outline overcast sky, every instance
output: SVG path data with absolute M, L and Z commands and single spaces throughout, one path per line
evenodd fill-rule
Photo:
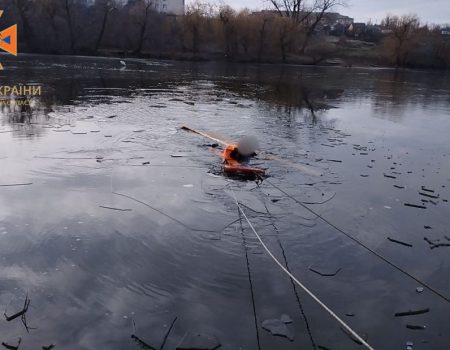
M 357 21 L 365 22 L 371 19 L 373 22 L 380 21 L 387 13 L 394 14 L 407 14 L 414 13 L 418 15 L 424 22 L 440 24 L 450 23 L 450 0 L 348 0 L 348 7 L 344 8 L 337 8 L 337 12 L 353 17 Z M 269 0 L 223 0 L 221 1 L 235 8 L 242 8 L 247 7 L 252 9 L 257 8 L 266 8 L 270 6 Z

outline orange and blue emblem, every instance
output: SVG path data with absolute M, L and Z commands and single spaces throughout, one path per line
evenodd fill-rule
M 13 25 L 5 29 L 0 32 L 0 49 L 6 52 L 15 56 L 17 56 L 17 25 Z M 3 14 L 3 10 L 0 10 L 0 16 L 1 18 Z M 0 70 L 3 70 L 3 67 L 0 62 Z

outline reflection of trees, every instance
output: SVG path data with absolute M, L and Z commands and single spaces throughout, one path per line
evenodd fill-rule
M 376 92 L 373 97 L 373 108 L 377 115 L 386 117 L 391 120 L 402 113 L 406 107 L 411 91 L 407 91 L 410 89 L 402 77 L 402 74 L 397 71 L 388 79 L 376 80 L 375 90 Z
M 14 132 L 27 136 L 39 135 L 44 131 L 40 126 L 48 122 L 48 114 L 51 109 L 50 101 L 43 96 L 36 96 L 34 97 L 16 97 L 4 100 L 2 102 L 0 109 L 0 113 L 3 123 L 9 124 L 13 126 Z
M 302 70 L 297 67 L 263 66 L 256 67 L 248 66 L 229 66 L 219 75 L 224 77 L 214 82 L 218 88 L 212 93 L 217 94 L 218 91 L 225 91 L 227 95 L 231 95 L 253 101 L 258 101 L 258 117 L 261 121 L 261 128 L 272 130 L 270 134 L 297 142 L 308 143 L 309 139 L 313 144 L 320 135 L 322 130 L 335 128 L 336 119 L 322 118 L 323 114 L 335 105 L 343 96 L 344 88 L 332 77 L 327 81 L 323 79 L 319 80 L 313 75 L 301 75 Z
M 111 97 L 125 98 L 137 95 L 157 94 L 161 91 L 173 91 L 182 86 L 187 86 L 182 95 L 205 94 L 205 88 L 197 89 L 196 84 L 200 81 L 206 81 L 216 88 L 207 89 L 212 101 L 225 97 L 236 96 L 235 104 L 239 104 L 238 98 L 261 102 L 263 108 L 271 111 L 271 118 L 277 119 L 286 128 L 299 126 L 299 122 L 315 125 L 320 128 L 330 121 L 320 117 L 330 109 L 343 103 L 371 102 L 375 117 L 394 119 L 404 115 L 404 109 L 413 106 L 424 108 L 436 102 L 436 90 L 447 91 L 450 85 L 445 79 L 436 79 L 438 73 L 384 70 L 368 70 L 325 68 L 304 68 L 292 66 L 213 64 L 175 63 L 165 66 L 155 66 L 149 70 L 148 62 L 142 61 L 128 60 L 126 70 L 122 71 L 118 60 L 96 59 L 69 57 L 51 57 L 41 56 L 36 59 L 32 56 L 19 63 L 19 68 L 5 85 L 15 85 L 26 82 L 42 85 L 43 95 L 35 99 L 35 103 L 32 107 L 22 106 L 1 106 L 1 113 L 5 122 L 32 125 L 47 118 L 47 114 L 57 106 L 67 106 L 115 102 Z M 442 100 L 444 95 L 439 91 L 438 96 Z
M 416 72 L 408 71 L 397 70 L 385 72 L 378 79 L 374 79 L 374 90 L 371 96 L 372 102 L 372 107 L 375 112 L 373 115 L 379 118 L 388 119 L 392 121 L 398 121 L 408 116 L 405 112 L 408 108 L 418 108 L 425 109 L 434 104 L 442 97 L 442 91 L 450 89 L 447 81 L 444 79 L 437 79 L 436 72 Z M 441 91 L 436 95 L 439 90 Z
M 219 87 L 225 89 L 245 98 L 259 100 L 276 109 L 278 118 L 296 118 L 299 114 L 303 116 L 304 121 L 315 124 L 319 121 L 320 114 L 331 108 L 330 101 L 335 101 L 340 99 L 344 92 L 344 88 L 329 86 L 324 82 L 302 76 L 297 73 L 294 75 L 283 67 L 278 67 L 279 70 L 274 76 L 273 71 L 267 73 L 261 68 L 251 75 L 245 74 L 247 79 L 244 85 L 241 80 L 231 80 L 222 81 L 217 83 Z M 227 71 L 228 75 L 233 72 Z
M 281 106 L 290 109 L 297 109 L 309 111 L 312 116 L 316 118 L 318 113 L 325 111 L 331 108 L 328 100 L 331 96 L 336 100 L 343 92 L 343 90 L 329 90 L 322 86 L 315 84 L 314 85 L 304 81 L 300 78 L 289 80 L 281 79 L 274 85 L 269 85 L 267 89 L 264 90 L 264 93 L 259 95 L 258 97 L 271 104 Z

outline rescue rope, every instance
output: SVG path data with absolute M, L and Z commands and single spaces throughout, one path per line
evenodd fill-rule
M 249 255 L 248 251 L 249 251 L 246 238 L 244 234 L 244 230 L 241 213 L 238 208 L 239 221 L 240 225 L 240 230 L 243 241 L 243 244 L 245 252 L 246 264 L 250 289 L 252 304 L 252 306 L 254 321 L 258 350 L 261 350 L 260 339 L 259 333 L 258 322 L 256 310 L 256 305 L 254 293 L 253 281 L 251 275 L 251 273 Z
M 291 277 L 290 281 L 293 288 L 295 297 L 300 311 L 301 315 L 305 322 L 306 329 L 308 333 L 313 349 L 316 350 L 317 348 L 311 329 L 309 322 L 304 309 L 295 283 Z M 283 258 L 284 262 L 284 265 L 289 272 L 291 272 L 288 262 L 285 250 L 280 238 L 280 232 L 278 228 L 275 224 L 274 216 L 270 212 L 267 205 L 266 201 L 264 201 L 264 206 L 269 217 L 270 217 L 271 225 L 275 231 L 277 235 L 277 241 L 282 253 Z
M 246 220 L 249 226 L 263 247 L 276 264 L 301 288 L 314 300 L 329 314 L 353 337 L 365 347 L 370 350 L 375 350 L 371 346 L 337 315 L 326 305 L 313 293 L 305 286 L 293 275 L 287 270 L 273 254 L 268 248 L 260 236 L 243 210 L 236 196 L 234 191 L 232 190 L 234 197 L 235 202 L 239 210 L 243 216 Z
M 328 225 L 343 234 L 356 243 L 377 257 L 397 270 L 410 278 L 414 280 L 446 302 L 450 302 L 450 299 L 425 282 L 421 280 L 390 260 L 366 245 L 361 241 L 351 235 L 331 222 L 327 219 L 310 208 L 302 202 L 297 199 L 270 181 L 266 179 L 265 181 L 282 193 L 291 199 L 318 218 L 319 218 Z

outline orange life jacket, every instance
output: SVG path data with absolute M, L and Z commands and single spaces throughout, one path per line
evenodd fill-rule
M 229 144 L 225 149 L 223 153 L 223 157 L 226 164 L 231 165 L 237 165 L 241 164 L 232 156 L 237 153 L 237 146 L 232 144 Z

